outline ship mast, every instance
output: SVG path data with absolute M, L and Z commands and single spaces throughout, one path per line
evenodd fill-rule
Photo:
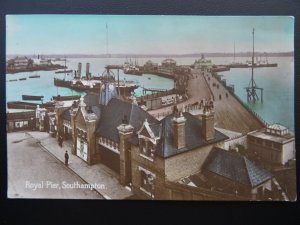
M 106 22 L 106 55 L 108 58 L 108 27 Z
M 251 80 L 248 87 L 245 88 L 247 93 L 247 100 L 248 102 L 252 102 L 254 103 L 259 100 L 259 98 L 257 94 L 256 90 L 260 90 L 261 94 L 261 102 L 263 102 L 263 88 L 259 88 L 256 84 L 254 80 L 254 33 L 255 29 L 253 28 L 252 34 L 253 38 L 252 60 L 251 71 Z
M 234 63 L 235 61 L 235 40 L 234 42 Z

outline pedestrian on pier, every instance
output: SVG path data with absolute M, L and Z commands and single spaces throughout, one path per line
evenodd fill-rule
M 68 161 L 69 157 L 68 152 L 67 150 L 65 153 L 65 165 L 68 166 Z

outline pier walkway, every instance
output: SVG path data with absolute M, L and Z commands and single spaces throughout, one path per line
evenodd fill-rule
M 236 97 L 231 94 L 222 83 L 215 78 L 212 74 L 207 72 L 203 74 L 200 70 L 192 70 L 192 77 L 188 82 L 188 86 L 187 91 L 189 98 L 187 101 L 177 104 L 178 109 L 182 110 L 184 106 L 189 105 L 199 102 L 203 99 L 209 100 L 214 98 L 215 126 L 221 128 L 234 131 L 246 134 L 245 133 L 262 128 L 265 124 L 246 108 L 238 101 Z M 159 119 L 161 119 L 172 112 L 173 105 L 159 109 L 149 111 L 150 114 Z

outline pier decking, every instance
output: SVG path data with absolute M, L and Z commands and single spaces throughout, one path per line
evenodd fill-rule
M 247 133 L 254 130 L 259 129 L 265 126 L 264 122 L 262 121 L 256 116 L 251 111 L 241 104 L 241 102 L 226 89 L 221 82 L 216 79 L 211 73 L 204 73 L 199 70 L 192 70 L 192 78 L 188 82 L 188 86 L 187 91 L 189 96 L 188 100 L 182 103 L 179 103 L 177 107 L 180 109 L 189 104 L 192 104 L 196 102 L 200 102 L 203 98 L 209 100 L 214 98 L 215 126 L 221 128 L 231 130 L 237 132 L 243 133 Z M 165 107 L 165 108 L 149 111 L 149 113 L 158 118 L 170 113 L 173 106 Z M 217 84 L 214 87 L 213 83 Z

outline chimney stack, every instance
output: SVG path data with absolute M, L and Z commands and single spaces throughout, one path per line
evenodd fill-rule
M 186 120 L 182 113 L 183 112 L 176 114 L 172 120 L 173 121 L 174 137 L 173 142 L 174 140 L 174 144 L 178 150 L 179 149 L 186 147 L 186 141 L 185 128 L 185 124 Z
M 90 63 L 86 63 L 86 78 L 89 79 L 90 77 Z
M 81 78 L 81 69 L 82 65 L 79 61 L 78 65 L 77 76 L 79 78 Z
M 202 116 L 202 135 L 206 141 L 207 141 L 211 140 L 215 138 L 214 120 L 214 112 L 212 111 L 207 111 L 209 112 L 205 112 Z

